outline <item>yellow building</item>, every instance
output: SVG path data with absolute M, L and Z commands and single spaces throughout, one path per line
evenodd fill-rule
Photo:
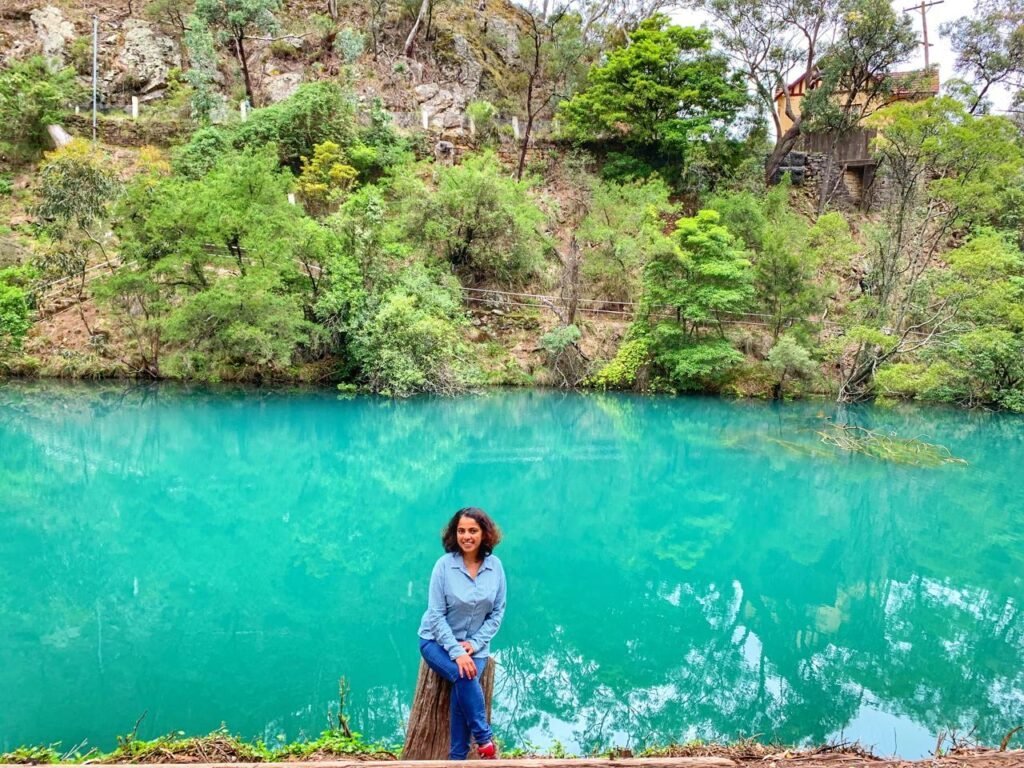
M 893 102 L 906 100 L 915 101 L 926 99 L 938 94 L 940 84 L 938 66 L 933 66 L 927 70 L 904 72 L 895 72 L 890 75 L 895 81 L 894 91 L 886 96 L 884 103 L 873 105 L 871 112 Z M 801 103 L 808 90 L 812 90 L 820 84 L 820 78 L 816 78 L 808 89 L 806 76 L 802 76 L 786 87 L 789 92 L 792 109 L 795 115 L 801 115 Z M 791 127 L 792 123 L 785 111 L 785 94 L 780 88 L 774 97 L 781 124 L 781 131 L 785 132 Z M 859 101 L 855 99 L 857 105 L 863 104 L 863 96 Z M 836 96 L 842 101 L 844 95 L 841 93 Z

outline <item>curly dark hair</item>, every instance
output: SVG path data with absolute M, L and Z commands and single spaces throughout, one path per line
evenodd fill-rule
M 475 507 L 466 507 L 457 511 L 442 531 L 441 536 L 443 546 L 446 552 L 456 552 L 460 551 L 457 539 L 457 530 L 459 522 L 462 517 L 468 517 L 477 522 L 481 529 L 482 535 L 480 550 L 482 558 L 489 555 L 500 542 L 502 537 L 501 531 L 485 511 Z

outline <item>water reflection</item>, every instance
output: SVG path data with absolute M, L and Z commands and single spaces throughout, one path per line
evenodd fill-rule
M 0 387 L 0 489 L 0 623 L 0 747 L 57 740 L 107 745 L 148 709 L 139 735 L 210 730 L 225 720 L 234 731 L 271 740 L 312 735 L 327 725 L 341 674 L 351 682 L 350 718 L 370 738 L 398 739 L 416 675 L 415 631 L 444 513 L 470 502 L 484 504 L 503 523 L 512 602 L 501 638 L 495 720 L 506 741 L 547 746 L 556 738 L 572 749 L 758 734 L 785 741 L 822 740 L 841 732 L 893 750 L 913 757 L 932 747 L 938 729 L 977 727 L 981 739 L 994 740 L 1024 718 L 1022 490 L 1014 474 L 1024 457 L 1021 419 L 959 412 L 861 409 L 852 414 L 866 426 L 941 441 L 970 466 L 910 469 L 825 450 L 813 435 L 824 407 L 517 393 L 452 401 L 340 399 L 330 393 L 36 385 Z

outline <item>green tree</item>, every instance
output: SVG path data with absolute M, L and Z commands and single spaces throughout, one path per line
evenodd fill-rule
M 59 121 L 60 114 L 81 94 L 74 69 L 65 68 L 55 72 L 43 57 L 35 56 L 28 59 L 11 61 L 0 72 L 0 122 L 5 126 L 0 141 L 0 151 L 18 156 L 35 157 L 47 144 L 46 125 Z
M 527 8 L 527 29 L 520 42 L 520 74 L 525 81 L 524 102 L 526 121 L 522 137 L 516 174 L 517 180 L 521 180 L 524 174 L 527 154 L 536 118 L 558 102 L 568 98 L 585 75 L 590 51 L 584 36 L 581 17 L 565 6 L 549 11 L 545 3 L 544 9 Z
M 108 158 L 83 139 L 75 139 L 63 147 L 47 154 L 40 170 L 39 204 L 36 210 L 38 223 L 47 240 L 39 266 L 63 279 L 74 280 L 77 287 L 77 307 L 83 326 L 91 333 L 83 306 L 87 267 L 99 256 L 111 271 L 115 268 L 109 253 L 106 230 L 109 206 L 120 192 L 121 186 Z
M 882 365 L 934 345 L 957 317 L 961 296 L 933 291 L 927 282 L 944 247 L 959 233 L 987 225 L 1017 229 L 1024 159 L 1013 124 L 1000 117 L 969 115 L 961 104 L 949 98 L 937 98 L 918 103 L 896 103 L 870 121 L 880 132 L 874 148 L 891 189 L 891 203 L 881 224 L 871 231 L 872 241 L 862 273 L 863 295 L 845 307 L 841 318 L 847 327 L 846 334 L 832 343 L 832 352 L 840 368 L 839 398 L 846 401 L 869 395 L 873 374 Z
M 396 396 L 406 396 L 420 392 L 449 395 L 464 391 L 475 378 L 461 330 L 466 323 L 457 280 L 432 274 L 419 264 L 404 270 L 392 287 L 377 295 L 369 297 L 360 311 L 352 337 L 352 355 L 360 370 L 360 377 L 370 390 Z
M 20 349 L 23 340 L 31 326 L 31 309 L 28 296 L 29 283 L 32 277 L 32 271 L 25 267 L 12 267 L 0 270 L 0 358 L 10 351 Z
M 777 399 L 781 399 L 784 395 L 786 380 L 808 379 L 814 376 L 817 369 L 817 365 L 806 348 L 791 334 L 786 334 L 778 338 L 767 356 L 767 363 L 775 378 L 773 386 L 773 396 Z
M 302 170 L 296 182 L 296 192 L 309 214 L 316 216 L 322 216 L 330 212 L 332 208 L 338 204 L 351 189 L 359 172 L 348 163 L 345 152 L 335 142 L 327 141 L 315 146 L 312 158 L 302 157 Z
M 623 184 L 593 180 L 589 181 L 589 200 L 586 205 L 586 212 L 575 233 L 584 256 L 581 271 L 587 296 L 605 299 L 614 302 L 632 302 L 640 298 L 643 270 L 652 254 L 659 252 L 672 252 L 672 239 L 664 233 L 664 223 L 679 210 L 669 199 L 669 189 L 662 180 L 654 177 L 648 180 Z
M 409 234 L 423 239 L 428 248 L 448 262 L 465 278 L 475 282 L 491 280 L 510 285 L 520 284 L 539 270 L 547 244 L 540 230 L 546 217 L 530 197 L 526 183 L 509 178 L 491 152 L 466 158 L 462 164 L 437 170 L 436 188 L 426 201 L 408 201 L 417 206 L 418 214 L 410 224 Z
M 192 118 L 205 125 L 209 123 L 212 111 L 217 103 L 217 99 L 214 86 L 217 73 L 217 56 L 213 37 L 206 22 L 196 14 L 188 16 L 187 25 L 183 26 L 183 44 L 189 52 L 190 64 L 184 74 L 184 79 L 191 88 L 190 98 Z M 168 7 L 174 7 L 172 2 Z
M 694 340 L 713 327 L 724 338 L 721 322 L 726 314 L 746 311 L 753 295 L 751 265 L 740 245 L 722 224 L 719 214 L 711 210 L 702 210 L 696 216 L 679 220 L 675 234 L 677 249 L 652 260 L 646 269 L 644 281 L 644 301 L 648 312 L 657 312 L 658 308 L 667 307 L 675 310 L 678 322 L 686 338 Z
M 751 266 L 740 244 L 720 223 L 720 215 L 712 210 L 701 210 L 696 216 L 679 220 L 675 235 L 677 247 L 673 252 L 655 254 L 645 269 L 641 315 L 630 330 L 631 339 L 642 339 L 655 378 L 662 377 L 672 389 L 717 389 L 744 357 L 726 338 L 722 322 L 726 315 L 746 310 L 753 295 Z
M 169 312 L 163 324 L 163 338 L 176 347 L 165 368 L 165 372 L 176 377 L 214 381 L 233 378 L 260 379 L 282 371 L 294 363 L 299 347 L 311 345 L 315 327 L 304 318 L 301 298 L 284 290 L 280 276 L 268 270 L 253 270 L 235 279 L 221 279 L 212 283 L 208 289 L 188 296 Z
M 792 80 L 812 82 L 816 75 L 819 59 L 826 44 L 834 35 L 842 0 L 825 0 L 818 2 L 803 0 L 694 0 L 693 4 L 708 13 L 719 45 L 728 53 L 748 81 L 760 110 L 771 118 L 775 143 L 765 165 L 765 181 L 773 182 L 784 157 L 794 149 L 803 129 L 804 114 L 787 88 Z
M 947 254 L 949 267 L 935 275 L 933 291 L 947 299 L 958 301 L 959 313 L 945 334 L 943 344 L 923 349 L 903 362 L 889 365 L 880 370 L 875 388 L 881 394 L 922 399 L 956 402 L 966 406 L 993 405 L 1024 411 L 1024 254 L 1006 235 L 990 230 L 980 230 L 963 245 Z
M 848 259 L 853 246 L 848 226 L 840 213 L 829 213 L 812 226 L 789 205 L 790 188 L 786 182 L 772 188 L 762 198 L 743 192 L 719 196 L 710 200 L 707 207 L 718 211 L 726 228 L 743 241 L 752 254 L 754 283 L 756 302 L 769 317 L 773 340 L 778 340 L 784 328 L 795 320 L 800 323 L 824 309 L 824 299 L 836 288 L 830 275 Z
M 321 286 L 320 267 L 337 247 L 336 238 L 286 201 L 292 174 L 279 168 L 276 152 L 270 146 L 261 151 L 226 155 L 199 180 L 155 173 L 139 175 L 130 186 L 119 211 L 121 252 L 126 265 L 103 284 L 99 294 L 110 303 L 135 342 L 139 368 L 151 374 L 217 379 L 233 376 L 251 378 L 276 375 L 320 344 L 310 320 Z
M 270 142 L 277 147 L 281 163 L 289 165 L 293 170 L 298 171 L 301 157 L 312 157 L 316 145 L 330 140 L 346 150 L 354 144 L 357 138 L 356 119 L 356 105 L 351 93 L 338 84 L 331 82 L 305 83 L 289 98 L 267 107 L 253 111 L 248 120 L 237 128 L 232 135 L 232 144 L 238 149 L 258 149 Z
M 609 53 L 604 63 L 589 70 L 585 88 L 558 107 L 558 115 L 564 134 L 572 140 L 585 143 L 599 141 L 621 144 L 638 154 L 670 169 L 677 179 L 681 176 L 693 144 L 725 132 L 748 101 L 741 74 L 730 73 L 726 56 L 711 52 L 711 33 L 706 30 L 680 27 L 670 24 L 668 17 L 659 14 L 642 22 L 631 35 L 628 44 Z
M 971 113 L 976 114 L 987 110 L 987 98 L 993 87 L 1003 86 L 1014 92 L 1014 102 L 1019 104 L 1024 83 L 1024 8 L 1015 0 L 984 0 L 974 5 L 975 15 L 961 17 L 940 27 L 942 34 L 950 38 L 951 47 L 956 54 L 955 69 L 969 78 L 975 88 L 969 95 L 967 106 Z
M 281 8 L 281 0 L 196 0 L 195 15 L 211 28 L 219 30 L 223 36 L 231 45 L 242 72 L 247 96 L 251 104 L 257 105 L 250 72 L 246 42 L 256 35 L 270 33 L 278 27 L 273 14 Z

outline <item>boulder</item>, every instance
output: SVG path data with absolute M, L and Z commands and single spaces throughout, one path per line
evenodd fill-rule
M 56 65 L 63 65 L 66 60 L 65 48 L 75 37 L 75 31 L 73 25 L 65 19 L 60 9 L 53 6 L 47 6 L 30 11 L 30 19 L 41 47 L 43 56 Z
M 429 101 L 435 97 L 440 89 L 438 85 L 434 83 L 426 83 L 415 87 L 414 90 L 415 97 L 419 103 L 423 103 Z
M 267 77 L 263 83 L 263 90 L 267 103 L 270 104 L 282 101 L 293 95 L 297 91 L 303 80 L 302 73 L 296 72 L 292 73 L 281 73 Z
M 143 94 L 152 92 L 166 86 L 169 70 L 178 64 L 179 56 L 176 44 L 172 39 L 155 31 L 149 24 L 141 20 L 129 19 L 124 23 L 124 39 L 118 59 L 119 68 L 123 71 L 125 81 L 139 84 L 138 90 Z

